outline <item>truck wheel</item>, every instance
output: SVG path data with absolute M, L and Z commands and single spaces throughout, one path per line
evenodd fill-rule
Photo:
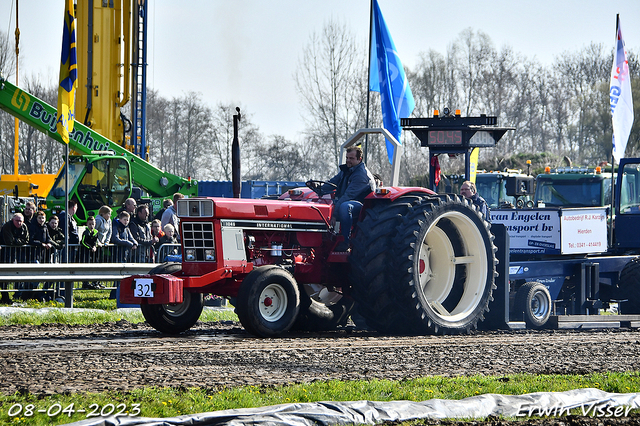
M 327 291 L 326 287 L 322 286 L 318 292 L 314 285 L 304 285 L 300 292 L 301 302 L 299 315 L 293 327 L 294 330 L 317 331 L 328 331 L 335 330 L 338 326 L 345 325 L 353 307 L 354 302 L 338 293 Z
M 538 282 L 527 282 L 518 289 L 515 300 L 515 308 L 517 313 L 523 313 L 525 322 L 529 328 L 536 329 L 540 329 L 544 327 L 548 321 L 551 313 L 552 300 L 548 289 L 542 284 Z
M 147 322 L 154 328 L 162 333 L 171 334 L 178 334 L 191 328 L 198 320 L 202 312 L 204 304 L 203 295 L 198 293 L 192 293 L 184 290 L 183 295 L 183 303 L 179 304 L 149 305 L 141 305 L 141 311 Z M 151 269 L 150 274 L 174 274 L 181 271 L 182 268 L 180 263 L 168 262 Z
M 456 195 L 444 196 L 426 196 L 413 206 L 396 230 L 397 235 L 394 239 L 394 261 L 389 264 L 389 283 L 396 292 L 391 311 L 386 316 L 387 331 L 392 332 L 427 334 L 440 333 L 444 334 L 467 333 L 476 328 L 491 300 L 496 272 L 495 267 L 497 261 L 488 223 L 468 201 Z
M 256 268 L 247 275 L 240 286 L 237 298 L 236 312 L 241 323 L 248 332 L 259 337 L 272 337 L 277 336 L 291 329 L 298 315 L 300 308 L 300 293 L 295 279 L 288 271 L 273 265 L 269 265 Z
M 401 197 L 392 202 L 382 201 L 374 204 L 364 210 L 364 218 L 357 222 L 352 242 L 352 252 L 349 258 L 351 268 L 350 275 L 350 280 L 352 287 L 352 295 L 356 302 L 356 308 L 359 316 L 365 320 L 368 328 L 380 331 L 386 330 L 386 323 L 390 314 L 396 311 L 392 308 L 397 291 L 389 285 L 388 266 L 397 262 L 390 249 L 397 227 L 414 203 L 418 202 L 424 194 L 418 195 L 409 195 Z
M 623 314 L 640 314 L 640 258 L 634 258 L 627 263 L 623 268 L 620 274 L 618 285 L 618 294 L 616 297 L 621 300 L 628 300 L 625 302 L 621 302 L 620 312 Z

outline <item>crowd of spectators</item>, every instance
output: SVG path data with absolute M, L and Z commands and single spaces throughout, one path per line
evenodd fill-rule
M 178 222 L 175 204 L 184 195 L 175 193 L 173 200 L 164 200 L 163 208 L 150 223 L 150 206 L 146 204 L 137 205 L 136 199 L 129 198 L 119 210 L 115 218 L 111 219 L 112 209 L 105 205 L 100 208 L 96 217 L 92 216 L 87 218 L 86 225 L 81 233 L 75 218 L 78 206 L 76 201 L 70 200 L 65 211 L 47 218 L 43 210 L 38 211 L 35 204 L 30 201 L 26 203 L 22 213 L 18 212 L 13 214 L 10 220 L 3 224 L 0 233 L 0 258 L 5 263 L 39 263 L 66 262 L 66 251 L 70 262 L 90 263 L 95 262 L 162 262 L 159 258 L 161 247 L 166 244 L 178 244 L 179 235 L 176 231 Z M 163 250 L 164 255 L 178 253 L 176 247 L 169 247 L 169 250 Z M 30 283 L 21 283 L 15 287 L 20 290 L 28 288 Z M 6 302 L 8 294 L 2 291 L 2 301 Z M 64 250 L 66 228 L 68 248 Z

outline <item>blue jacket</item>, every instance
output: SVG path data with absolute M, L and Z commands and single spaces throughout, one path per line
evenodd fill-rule
M 475 204 L 478 208 L 479 212 L 484 215 L 486 220 L 490 222 L 490 210 L 487 203 L 486 202 L 478 193 L 475 193 L 471 198 L 473 204 Z
M 112 239 L 112 243 L 119 246 L 131 247 L 138 244 L 133 237 L 128 227 L 125 227 L 116 217 L 113 221 Z
M 356 166 L 349 168 L 346 164 L 340 165 L 340 172 L 328 181 L 337 186 L 334 202 L 334 211 L 337 211 L 340 205 L 345 202 L 353 200 L 363 202 L 367 195 L 376 190 L 376 185 L 374 177 L 366 167 L 363 161 Z

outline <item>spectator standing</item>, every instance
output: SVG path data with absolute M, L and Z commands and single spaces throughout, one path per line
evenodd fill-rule
M 68 242 L 69 264 L 75 261 L 77 246 L 80 242 L 77 223 L 74 216 L 77 211 L 77 202 L 74 200 L 69 200 L 67 211 L 60 212 L 59 220 L 59 224 L 64 236 L 66 231 L 64 227 L 68 227 Z M 63 262 L 66 261 L 63 254 Z
M 96 220 L 94 216 L 90 216 L 87 220 L 85 229 L 82 235 L 80 246 L 80 262 L 84 263 L 89 262 L 96 263 L 98 248 L 103 245 L 99 241 L 99 233 L 96 227 Z
M 24 223 L 27 225 L 28 229 L 31 225 L 35 216 L 34 216 L 36 212 L 36 207 L 34 202 L 33 201 L 30 201 L 26 202 L 25 207 L 23 211 Z
M 4 260 L 6 263 L 19 262 L 24 262 L 26 258 L 23 250 L 18 253 L 18 247 L 25 246 L 29 243 L 29 232 L 24 220 L 24 216 L 20 213 L 15 213 L 12 218 L 3 225 L 1 229 L 2 239 L 2 243 L 7 246 L 11 246 L 5 249 L 5 255 Z
M 117 214 L 119 214 L 124 211 L 125 211 L 130 214 L 130 219 L 132 219 L 135 215 L 137 204 L 136 200 L 132 198 L 127 198 L 123 206 L 117 210 Z
M 160 245 L 160 239 L 166 234 L 162 231 L 161 222 L 159 219 L 154 219 L 151 223 L 151 230 L 152 246 L 154 254 L 154 258 L 157 263 L 158 261 L 157 257 L 159 253 L 158 252 Z
M 113 221 L 112 238 L 112 242 L 114 245 L 115 254 L 114 259 L 120 262 L 130 262 L 132 252 L 137 249 L 137 243 L 131 234 L 128 225 L 130 221 L 129 212 L 123 211 Z
M 46 221 L 46 215 L 44 211 L 38 211 L 33 217 L 29 230 L 29 242 L 31 246 L 30 255 L 27 261 L 38 263 L 51 263 L 51 242 Z M 44 301 L 46 297 L 44 292 L 36 292 L 32 291 L 27 293 L 23 293 L 23 299 L 31 298 Z M 30 282 L 25 284 L 25 288 L 33 290 L 38 289 L 39 282 Z
M 176 238 L 179 239 L 179 220 L 177 214 L 177 204 L 178 200 L 184 198 L 184 195 L 176 192 L 173 196 L 173 205 L 167 208 L 162 217 L 161 223 L 163 230 L 167 224 L 172 224 L 176 233 Z
M 149 262 L 152 257 L 152 238 L 150 225 L 148 221 L 149 211 L 148 205 L 142 204 L 136 208 L 136 216 L 130 221 L 129 228 L 133 237 L 137 242 L 139 247 L 137 251 L 136 261 L 142 263 Z
M 101 244 L 98 240 L 99 234 L 95 226 L 96 224 L 96 220 L 94 216 L 89 216 L 86 223 L 86 227 L 82 235 L 80 246 L 79 257 L 81 263 L 95 263 L 97 260 L 98 250 Z M 98 282 L 88 282 L 84 281 L 82 287 L 84 289 L 96 289 L 105 288 Z
M 164 236 L 160 238 L 159 245 L 160 247 L 165 244 L 177 244 L 179 243 L 176 237 L 175 229 L 172 224 L 167 224 L 164 228 Z M 178 252 L 177 248 L 170 248 L 163 253 L 163 254 L 167 255 L 172 254 L 177 254 Z
M 38 211 L 29 229 L 30 243 L 34 248 L 34 256 L 33 260 L 40 263 L 50 263 L 50 258 L 51 248 L 53 247 L 46 222 L 46 215 L 44 211 Z M 49 258 L 46 258 L 48 254 Z
M 476 184 L 470 181 L 464 181 L 460 188 L 460 194 L 471 201 L 477 208 L 480 213 L 484 216 L 486 220 L 490 220 L 490 210 L 485 200 L 477 192 Z
M 57 215 L 52 215 L 47 223 L 47 228 L 50 240 L 51 247 L 51 252 L 52 256 L 48 257 L 52 259 L 53 263 L 59 263 L 61 258 L 61 252 L 64 247 L 64 242 L 65 238 L 62 230 L 59 226 L 59 219 Z M 45 282 L 43 289 L 50 289 L 53 283 L 49 282 Z M 57 283 L 61 286 L 63 283 Z
M 173 205 L 173 201 L 170 199 L 166 199 L 164 200 L 163 201 L 163 208 L 157 212 L 154 218 L 160 221 L 162 220 L 162 217 L 164 213 L 169 207 Z
M 54 215 L 49 218 L 49 220 L 47 223 L 48 232 L 50 239 L 50 244 L 52 245 L 52 249 L 55 250 L 56 254 L 54 257 L 56 259 L 54 263 L 58 263 L 59 257 L 57 254 L 64 246 L 64 235 L 63 231 L 59 227 L 59 220 L 58 216 Z
M 109 257 L 108 255 L 109 251 L 105 246 L 111 242 L 112 230 L 112 222 L 111 218 L 112 210 L 109 206 L 105 205 L 99 209 L 98 215 L 96 218 L 96 229 L 98 232 L 98 242 L 100 243 L 99 254 L 100 261 L 108 261 Z
M 24 216 L 20 213 L 15 213 L 11 220 L 7 221 L 1 228 L 1 232 L 3 243 L 6 247 L 3 249 L 4 254 L 3 258 L 5 263 L 22 263 L 26 262 L 25 246 L 29 243 L 29 234 L 27 226 L 24 223 Z M 22 298 L 22 291 L 17 291 L 14 295 L 14 299 Z M 24 287 L 24 283 L 15 283 L 15 288 L 20 290 Z

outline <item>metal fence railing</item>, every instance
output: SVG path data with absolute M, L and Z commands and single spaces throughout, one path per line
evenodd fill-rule
M 180 244 L 164 244 L 157 248 L 140 246 L 135 250 L 125 247 L 110 244 L 92 251 L 78 245 L 69 245 L 69 261 L 65 260 L 64 251 L 31 246 L 8 246 L 0 245 L 0 296 L 6 304 L 9 300 L 9 293 L 14 292 L 14 298 L 34 298 L 43 300 L 59 298 L 63 293 L 66 282 L 73 281 L 74 288 L 96 289 L 101 288 L 116 288 L 116 280 L 128 274 L 145 273 L 156 264 L 166 261 L 168 256 L 181 254 Z M 95 263 L 95 267 L 88 266 Z

